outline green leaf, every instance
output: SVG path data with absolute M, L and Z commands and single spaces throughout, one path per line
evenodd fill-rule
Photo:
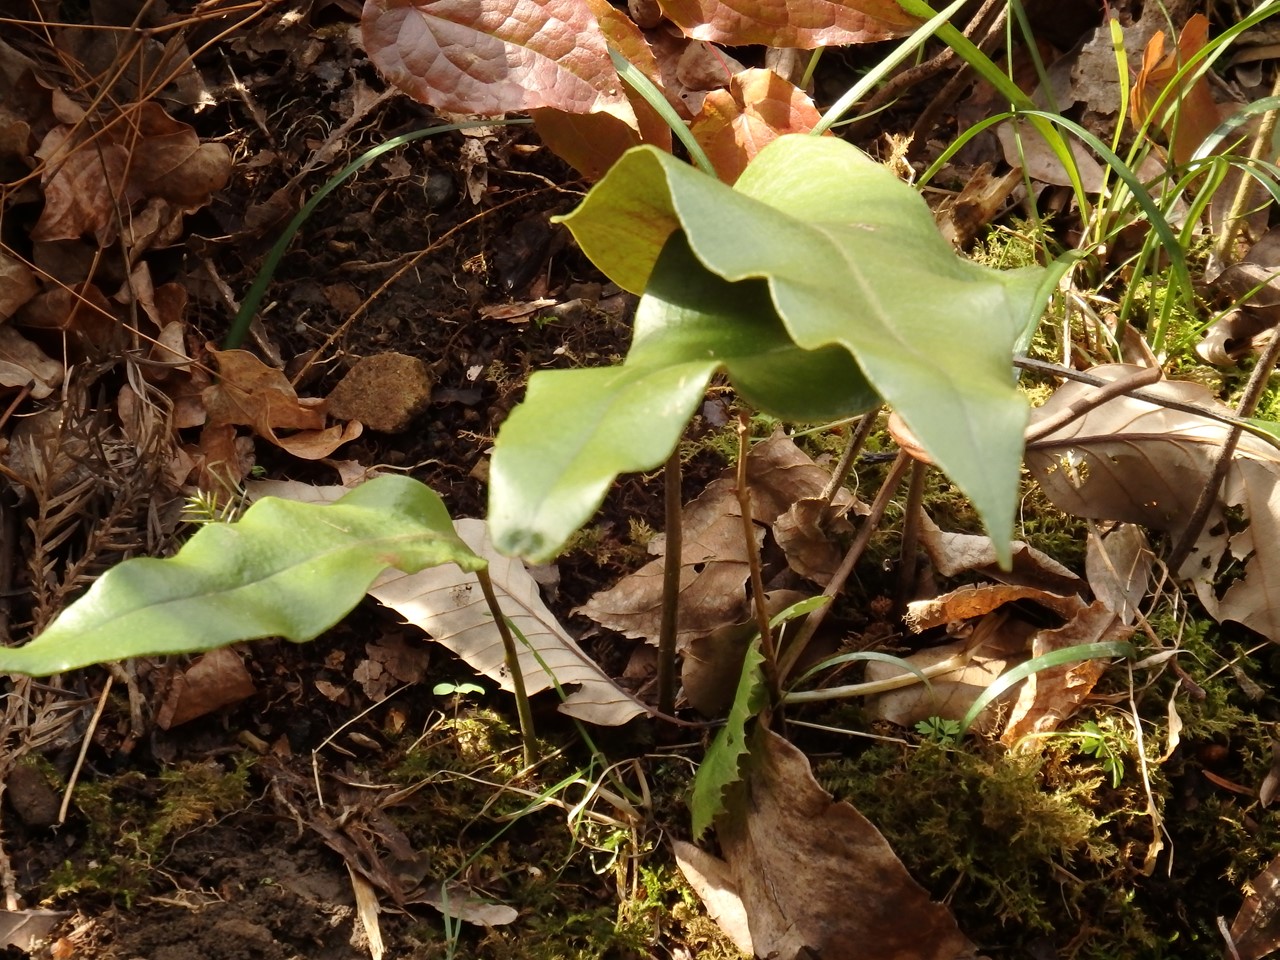
M 913 190 L 848 143 L 831 137 L 784 136 L 764 148 L 732 189 L 649 146 L 630 150 L 590 192 L 580 207 L 564 219 L 589 257 L 621 286 L 639 292 L 650 283 L 662 248 L 672 233 L 682 229 L 695 256 L 710 271 L 728 281 L 765 280 L 774 307 L 793 343 L 810 351 L 837 345 L 850 353 L 871 386 L 892 405 L 934 459 L 972 500 L 1006 561 L 1016 502 L 1026 405 L 1013 386 L 1012 348 L 1037 304 L 1042 268 L 994 271 L 958 257 L 937 231 L 927 206 Z
M 336 623 L 359 602 L 377 575 L 390 565 L 407 572 L 451 562 L 471 571 L 486 566 L 457 536 L 440 497 L 418 481 L 395 475 L 370 480 L 330 505 L 307 504 L 269 497 L 254 504 L 238 522 L 205 525 L 170 559 L 129 559 L 108 571 L 41 634 L 22 648 L 0 649 L 0 672 L 46 675 L 101 662 L 137 656 L 200 651 L 269 635 L 306 642 Z
M 698 840 L 724 808 L 724 790 L 741 779 L 741 761 L 748 752 L 746 725 L 767 703 L 767 691 L 762 669 L 763 658 L 758 637 L 748 648 L 734 701 L 724 726 L 717 733 L 697 771 L 690 800 L 693 840 Z
M 504 552 L 542 559 L 549 557 L 593 514 L 617 474 L 653 470 L 668 458 L 716 370 L 726 370 L 739 393 L 754 406 L 787 420 L 807 421 L 832 419 L 875 406 L 879 400 L 845 350 L 836 346 L 812 351 L 797 347 L 774 312 L 763 280 L 732 284 L 707 271 L 693 255 L 679 232 L 668 238 L 637 310 L 633 345 L 622 367 L 538 372 L 531 377 L 527 396 L 501 427 L 491 463 L 489 520 L 495 544 Z

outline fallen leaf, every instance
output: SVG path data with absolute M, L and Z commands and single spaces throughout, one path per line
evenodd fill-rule
M 701 109 L 690 125 L 690 131 L 703 147 L 720 180 L 729 184 L 735 183 L 748 164 L 765 145 L 783 134 L 808 132 L 820 121 L 821 115 L 807 95 L 771 70 L 751 69 L 732 75 L 727 89 L 711 90 L 704 100 Z
M 1082 591 L 1085 585 L 1073 572 L 1042 552 L 1021 541 L 1014 541 L 1012 545 L 1012 568 L 1008 571 L 1001 570 L 993 543 L 986 535 L 961 534 L 943 531 L 926 515 L 921 518 L 920 542 L 938 574 L 950 578 L 974 572 L 1007 584 L 1036 588 L 1065 596 Z
M 683 509 L 683 538 L 677 647 L 682 651 L 691 640 L 746 618 L 746 584 L 749 568 L 736 487 L 735 468 L 729 468 Z M 796 447 L 794 441 L 780 433 L 752 448 L 747 459 L 747 474 L 757 543 L 764 539 L 760 524 L 774 525 L 798 500 L 819 496 L 830 475 Z M 656 642 L 659 635 L 664 561 L 656 560 L 592 597 L 576 611 L 625 636 Z M 835 499 L 838 513 L 853 505 L 853 496 L 842 490 Z M 793 550 L 807 547 L 805 534 L 791 539 Z
M 1246 897 L 1230 927 L 1231 950 L 1227 955 L 1236 960 L 1260 960 L 1280 948 L 1280 855 L 1270 862 L 1266 868 L 1245 886 Z
M 728 866 L 724 861 L 685 841 L 674 840 L 673 851 L 677 865 L 686 880 L 702 902 L 708 917 L 715 922 L 741 953 L 754 956 L 748 917 Z
M 425 0 L 366 0 L 360 21 L 364 45 L 372 61 L 388 80 L 412 97 L 447 112 L 493 116 L 548 107 L 572 113 L 608 112 L 634 127 L 638 124 L 607 53 L 605 37 L 589 6 L 576 0 L 504 0 L 483 5 Z
M 1105 671 L 1105 661 L 1085 660 L 1041 669 L 1028 676 L 1021 684 L 1016 701 L 1010 710 L 1001 739 L 1006 746 L 1013 748 L 1024 742 L 1025 738 L 1054 731 L 1077 710 Z M 1125 640 L 1133 630 L 1120 623 L 1115 612 L 1101 601 L 1097 601 L 1058 629 L 1037 631 L 1031 642 L 1031 654 L 1033 658 L 1081 644 Z
M 836 46 L 874 42 L 904 35 L 919 25 L 920 21 L 904 13 L 894 0 L 821 0 L 805 5 L 771 3 L 759 0 L 660 0 L 663 11 L 688 37 L 729 45 L 761 44 L 766 46 L 811 49 L 821 46 Z
M 63 380 L 63 365 L 50 358 L 36 345 L 8 324 L 0 324 L 0 385 L 8 387 L 29 387 L 33 399 L 45 399 Z
M 224 647 L 211 650 L 197 659 L 184 671 L 175 677 L 156 716 L 156 723 L 161 729 L 168 730 L 248 698 L 256 692 L 256 687 L 239 654 L 232 648 Z
M 997 618 L 989 628 L 977 627 L 972 638 L 922 650 L 904 659 L 920 671 L 954 658 L 965 662 L 954 670 L 931 678 L 930 684 L 917 683 L 868 698 L 867 709 L 870 716 L 908 728 L 932 717 L 958 721 L 963 719 L 971 706 L 1005 671 L 1027 659 L 1028 638 L 1033 629 L 1024 622 L 990 614 Z M 979 733 L 993 732 L 1002 713 L 1013 700 L 1019 688 L 1015 686 L 986 707 L 974 722 L 972 729 Z M 909 675 L 903 668 L 888 663 L 873 661 L 867 663 L 865 681 L 891 680 Z
M 1131 624 L 1136 620 L 1140 604 L 1145 597 L 1155 559 L 1142 528 L 1132 524 L 1119 524 L 1100 537 L 1091 530 L 1086 543 L 1086 576 L 1094 595 L 1119 617 L 1122 623 Z
M 487 900 L 478 896 L 461 882 L 449 882 L 422 888 L 411 897 L 409 902 L 425 903 L 434 907 L 446 916 L 479 926 L 498 926 L 512 923 L 519 917 L 518 911 L 512 907 Z
M 56 927 L 71 914 L 67 912 L 43 909 L 0 911 L 0 947 L 8 948 L 12 947 L 25 954 L 35 954 L 38 942 L 46 940 Z
M 647 711 L 643 706 L 623 692 L 579 647 L 541 600 L 537 584 L 519 561 L 500 554 L 493 548 L 484 520 L 461 519 L 454 522 L 458 533 L 471 549 L 489 562 L 489 573 L 501 607 L 530 646 L 517 642 L 520 663 L 527 691 L 531 696 L 556 684 L 579 687 L 560 704 L 561 713 L 602 725 L 619 725 Z M 408 575 L 393 570 L 383 574 L 369 591 L 371 596 L 395 610 L 470 664 L 473 668 L 511 690 L 501 641 L 474 577 L 449 564 Z
M 34 273 L 27 264 L 0 249 L 0 320 L 6 320 L 10 317 L 39 291 L 39 286 Z
M 1100 405 L 1065 427 L 1026 446 L 1026 464 L 1057 508 L 1079 516 L 1136 523 L 1179 536 L 1210 474 L 1212 462 L 1230 429 L 1223 423 L 1122 395 Z M 1280 640 L 1280 456 L 1273 445 L 1247 432 L 1241 436 L 1221 494 L 1179 575 L 1191 579 L 1201 600 L 1215 620 L 1234 620 L 1273 640 Z M 1224 415 L 1232 413 L 1200 384 L 1186 381 L 1162 381 L 1144 390 Z M 1033 414 L 1033 422 L 1050 417 L 1088 395 L 1090 387 L 1068 382 Z M 1243 561 L 1243 574 L 1219 594 L 1215 582 L 1228 553 L 1236 561 Z M 1228 507 L 1241 507 L 1250 524 L 1236 533 L 1228 529 L 1224 515 Z M 1133 374 L 1137 367 L 1107 364 L 1092 371 L 1108 380 Z
M 421 682 L 429 663 L 429 654 L 421 644 L 411 644 L 398 634 L 385 634 L 377 640 L 366 644 L 365 648 L 368 658 L 359 662 L 352 673 L 352 679 L 360 684 L 366 696 L 374 702 L 384 699 L 391 690 L 402 685 Z
M 1136 128 L 1152 121 L 1172 137 L 1171 154 L 1177 165 L 1183 165 L 1190 160 L 1196 149 L 1220 122 L 1220 115 L 1205 75 L 1192 79 L 1193 70 L 1174 85 L 1174 78 L 1182 66 L 1203 49 L 1208 39 L 1209 21 L 1203 14 L 1197 13 L 1188 19 L 1180 34 L 1176 48 L 1166 53 L 1164 31 L 1157 31 L 1148 42 L 1132 89 L 1131 116 Z
M 751 940 L 757 956 L 789 960 L 818 957 L 828 960 L 963 960 L 976 956 L 975 948 L 960 931 L 947 907 L 930 901 L 928 894 L 908 873 L 877 829 L 851 805 L 836 801 L 814 780 L 804 753 L 761 725 L 753 739 L 748 778 L 741 804 L 716 824 L 726 864 L 748 916 Z

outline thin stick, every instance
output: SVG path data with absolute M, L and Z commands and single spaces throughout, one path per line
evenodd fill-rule
M 739 443 L 736 483 L 736 496 L 739 503 L 749 567 L 753 607 L 763 655 L 762 669 L 769 692 L 771 705 L 775 707 L 781 703 L 781 690 L 777 654 L 772 635 L 766 601 L 760 560 L 752 515 L 747 467 L 749 451 L 749 422 L 746 413 L 740 413 L 737 428 Z
M 1231 464 L 1239 439 L 1243 431 L 1241 425 L 1235 424 L 1231 429 L 1225 441 L 1216 454 L 1209 480 L 1202 490 L 1187 524 L 1166 561 L 1168 568 L 1175 577 L 1199 538 L 1211 509 L 1217 501 L 1220 489 Z M 1237 409 L 1237 416 L 1242 419 L 1253 414 L 1265 391 L 1271 374 L 1280 358 L 1280 332 L 1276 332 L 1272 337 L 1251 375 Z
M 664 558 L 663 591 L 658 652 L 658 699 L 660 712 L 669 715 L 674 713 L 675 691 L 675 662 L 678 627 L 680 580 L 682 565 L 682 473 L 678 442 L 664 467 L 665 554 Z
M 850 436 L 839 461 L 820 497 L 827 506 L 831 505 L 837 492 L 843 485 L 848 476 L 855 458 L 865 444 L 877 421 L 880 407 L 869 411 L 859 419 L 857 427 Z
M 1162 378 L 1162 370 L 1158 367 L 1143 368 L 1131 375 L 1114 381 L 1107 382 L 1095 392 L 1080 399 L 1056 415 L 1035 425 L 1027 430 L 1024 441 L 1029 444 L 1048 436 L 1070 423 L 1082 417 L 1090 411 L 1121 395 L 1132 394 L 1135 388 L 1154 384 Z
M 833 597 L 839 593 L 876 530 L 901 480 L 913 460 L 906 452 L 900 452 L 894 462 L 865 518 L 858 534 L 838 569 L 824 590 L 823 595 Z M 809 614 L 800 632 L 790 645 L 779 666 L 779 678 L 788 676 L 818 629 L 832 605 L 827 604 Z
M 1214 255 L 1224 263 L 1234 263 L 1233 247 L 1237 237 L 1245 224 L 1245 210 L 1256 187 L 1256 180 L 1240 171 L 1241 179 L 1221 232 L 1214 246 Z M 1250 150 L 1250 160 L 1257 162 L 1270 150 L 1277 121 L 1277 110 L 1268 110 L 1263 115 Z M 1276 75 L 1271 92 L 1272 97 L 1280 96 L 1280 74 Z
M 109 692 L 112 686 L 113 679 L 108 673 L 94 713 L 91 718 L 82 740 L 81 747 L 74 766 L 67 782 L 67 786 L 61 804 L 57 822 L 60 826 L 65 822 L 73 792 L 80 772 L 85 761 L 90 744 L 106 705 Z
M 487 604 L 497 626 L 503 644 L 506 667 L 511 678 L 517 709 L 526 766 L 533 766 L 536 750 L 536 740 L 531 709 L 515 644 L 510 628 L 497 600 L 487 568 L 481 568 L 474 573 L 481 586 Z

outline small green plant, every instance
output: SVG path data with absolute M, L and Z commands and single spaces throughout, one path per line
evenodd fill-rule
M 1078 739 L 1081 752 L 1098 760 L 1104 772 L 1110 776 L 1113 787 L 1118 787 L 1123 779 L 1125 770 L 1123 756 L 1119 750 L 1114 733 L 1110 731 L 1104 731 L 1096 721 L 1087 721 L 1069 735 Z
M 456 696 L 477 695 L 485 693 L 485 689 L 477 684 L 468 682 L 442 682 L 434 685 L 431 692 L 437 696 Z
M 915 730 L 928 741 L 942 745 L 952 744 L 959 739 L 962 732 L 959 721 L 933 716 L 916 723 Z

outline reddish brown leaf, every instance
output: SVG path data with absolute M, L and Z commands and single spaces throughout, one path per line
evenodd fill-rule
M 713 91 L 708 94 L 698 115 L 691 125 L 691 131 L 704 148 L 720 179 L 730 184 L 735 182 L 750 161 L 765 146 L 783 134 L 807 132 L 819 122 L 821 115 L 806 94 L 771 70 L 750 69 L 732 76 L 728 89 Z
M 8 319 L 12 315 L 38 292 L 39 288 L 34 272 L 23 262 L 0 250 L 0 320 Z
M 879 41 L 907 34 L 921 22 L 905 14 L 894 0 L 817 0 L 802 4 L 771 3 L 766 0 L 660 0 L 664 13 L 690 37 L 731 45 L 758 44 L 775 47 L 795 47 L 804 49 Z
M 550 150 L 588 179 L 599 179 L 618 159 L 625 151 L 641 143 L 641 137 L 631 126 L 611 115 L 603 113 L 581 114 L 544 108 L 531 111 L 539 136 Z M 665 149 L 670 149 L 669 136 Z
M 142 103 L 131 121 L 136 124 L 136 145 L 132 151 L 129 168 L 129 183 L 131 190 L 148 197 L 160 197 L 187 208 L 202 206 L 208 202 L 211 195 L 225 186 L 230 176 L 231 160 L 229 151 L 224 144 L 201 143 L 193 128 L 168 116 L 156 102 Z
M 464 0 L 366 0 L 362 16 L 362 38 L 373 62 L 393 84 L 419 100 L 446 111 L 490 115 L 549 107 L 572 113 L 608 112 L 630 122 L 635 120 L 607 52 L 604 34 L 584 0 L 503 0 L 482 4 Z
M 1166 52 L 1164 31 L 1158 31 L 1151 37 L 1143 56 L 1142 66 L 1135 81 L 1132 96 L 1131 116 L 1137 127 L 1151 121 L 1160 122 L 1165 115 L 1170 117 L 1169 122 L 1160 124 L 1171 137 L 1171 153 L 1177 164 L 1187 163 L 1199 145 L 1219 124 L 1219 112 L 1205 75 L 1191 82 L 1185 76 L 1157 107 L 1157 102 L 1183 64 L 1203 48 L 1208 39 L 1209 21 L 1198 12 L 1189 19 L 1181 32 L 1176 49 Z M 1177 108 L 1167 115 L 1166 110 L 1175 104 Z
M 209 424 L 251 425 L 261 436 L 268 436 L 276 429 L 322 429 L 325 425 L 324 401 L 299 399 L 282 370 L 269 367 L 252 354 L 242 350 L 220 351 L 209 346 L 209 354 L 218 367 L 219 380 L 203 392 Z
M 170 729 L 252 696 L 257 690 L 238 653 L 229 648 L 213 649 L 199 658 L 188 668 L 175 678 L 157 715 L 156 722 L 161 729 Z

